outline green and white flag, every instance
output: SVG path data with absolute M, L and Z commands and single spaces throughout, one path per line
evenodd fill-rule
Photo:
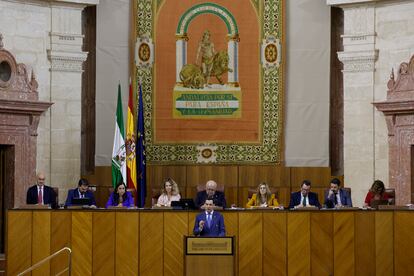
M 114 189 L 118 183 L 122 182 L 126 183 L 126 156 L 125 139 L 125 135 L 123 119 L 123 115 L 121 95 L 121 87 L 119 83 L 118 88 L 118 95 L 117 104 L 116 119 L 114 139 L 112 155 L 112 184 Z

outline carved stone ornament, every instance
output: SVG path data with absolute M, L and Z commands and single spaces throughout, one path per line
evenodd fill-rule
M 343 63 L 344 67 L 343 72 L 373 72 L 375 69 L 375 62 L 378 57 L 378 50 L 371 50 L 367 51 L 356 51 L 338 52 L 338 59 Z
M 403 204 L 412 203 L 414 199 L 414 183 L 411 183 L 414 171 L 412 171 L 412 165 L 414 154 L 414 60 L 414 56 L 412 56 L 409 62 L 402 62 L 399 67 L 396 80 L 395 81 L 394 70 L 391 71 L 390 79 L 388 82 L 387 100 L 383 102 L 378 102 L 374 103 L 376 108 L 384 113 L 388 129 L 389 153 L 389 186 L 396 188 L 396 198 L 397 204 Z
M 47 50 L 48 57 L 51 63 L 51 71 L 76 72 L 83 72 L 83 64 L 87 57 L 89 52 L 80 51 L 83 41 L 83 35 L 76 34 L 58 33 L 51 32 L 50 35 L 52 43 L 52 50 Z
M 23 204 L 28 186 L 31 184 L 35 176 L 36 162 L 37 131 L 40 118 L 40 115 L 50 107 L 52 103 L 38 101 L 38 94 L 37 90 L 38 86 L 33 70 L 31 72 L 31 76 L 29 79 L 28 67 L 24 64 L 17 64 L 14 56 L 7 50 L 4 47 L 1 34 L 0 35 L 0 145 L 2 145 L 13 153 L 7 160 L 15 164 L 5 173 L 11 177 L 6 180 L 6 190 L 13 191 L 13 195 L 6 198 L 7 204 L 17 206 Z

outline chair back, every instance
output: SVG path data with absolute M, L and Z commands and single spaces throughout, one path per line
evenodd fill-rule
M 387 193 L 389 197 L 389 199 L 392 199 L 390 200 L 389 201 L 389 205 L 395 205 L 395 188 L 386 188 L 385 191 L 385 193 Z
M 197 192 L 204 191 L 205 189 L 205 183 L 203 184 L 199 184 L 196 186 Z M 224 192 L 224 185 L 222 185 L 218 184 L 216 190 L 217 191 Z
M 56 201 L 55 201 L 58 206 L 59 204 L 59 188 L 57 187 L 50 187 L 54 190 L 56 197 Z
M 157 203 L 158 199 L 161 194 L 161 190 L 158 188 L 154 188 L 152 189 L 151 200 L 151 206 L 153 206 Z

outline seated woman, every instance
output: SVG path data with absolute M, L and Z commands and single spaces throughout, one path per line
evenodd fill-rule
M 251 199 L 250 199 L 246 205 L 246 208 L 251 208 L 255 206 L 258 207 L 277 207 L 280 205 L 279 204 L 275 197 L 275 194 L 272 194 L 268 185 L 264 182 L 263 182 L 261 183 L 260 183 L 255 194 L 253 194 Z
M 105 206 L 107 208 L 111 206 L 122 207 L 133 207 L 134 205 L 134 200 L 131 193 L 126 190 L 126 186 L 125 183 L 119 183 L 109 197 L 108 201 Z
M 386 193 L 385 192 L 385 188 L 384 183 L 380 180 L 375 180 L 366 196 L 364 204 L 364 207 L 371 207 L 371 205 L 372 201 L 377 200 L 387 200 L 389 199 L 389 195 Z
M 161 194 L 159 197 L 157 201 L 157 206 L 171 206 L 171 201 L 179 201 L 181 197 L 179 193 L 179 189 L 177 184 L 173 179 L 169 178 L 165 180 L 163 184 L 163 188 L 161 190 Z

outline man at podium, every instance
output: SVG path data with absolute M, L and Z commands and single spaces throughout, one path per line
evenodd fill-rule
M 225 236 L 225 230 L 224 219 L 222 215 L 218 212 L 213 210 L 214 204 L 212 199 L 206 199 L 204 207 L 205 207 L 205 211 L 196 216 L 193 232 L 195 236 L 210 237 L 221 237 Z

